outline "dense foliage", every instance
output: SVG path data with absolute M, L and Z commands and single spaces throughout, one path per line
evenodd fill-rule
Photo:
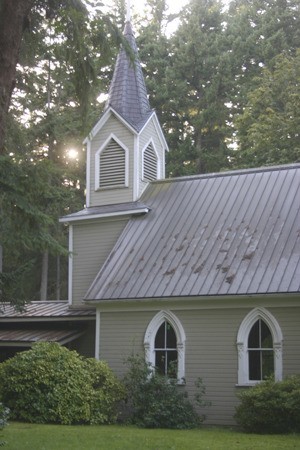
M 290 377 L 280 382 L 276 382 L 272 380 L 265 381 L 251 388 L 245 390 L 239 394 L 240 403 L 237 408 L 235 417 L 237 422 L 244 431 L 254 433 L 279 433 L 300 432 L 300 375 Z
M 144 359 L 138 356 L 132 356 L 128 361 L 129 369 L 125 377 L 124 382 L 127 392 L 128 410 L 131 414 L 130 419 L 132 423 L 144 428 L 158 428 L 185 429 L 194 428 L 200 425 L 205 418 L 197 413 L 193 405 L 189 400 L 183 386 L 178 386 L 176 381 L 155 373 L 151 367 L 145 363 Z M 202 396 L 204 392 L 203 384 L 198 383 L 199 393 L 197 400 L 199 405 L 205 406 Z
M 13 82 L 14 90 L 9 92 L 2 83 L 12 74 L 5 70 L 5 64 L 13 53 L 6 47 L 15 45 L 17 38 L 9 27 L 13 22 L 9 19 L 14 10 L 6 0 L 0 4 L 1 21 L 5 22 L 6 34 L 0 34 L 0 92 L 10 96 L 10 109 L 0 116 L 0 125 L 5 122 L 5 139 L 0 146 L 0 242 L 3 252 L 3 275 L 1 279 L 0 300 L 20 304 L 32 300 L 65 299 L 67 295 L 67 228 L 58 223 L 59 216 L 82 209 L 84 204 L 85 157 L 82 146 L 82 140 L 99 116 L 102 106 L 95 100 L 103 86 L 107 87 L 107 77 L 103 67 L 111 62 L 111 58 L 120 42 L 120 32 L 101 8 L 94 14 L 89 14 L 84 3 L 79 0 L 68 1 L 60 0 L 37 0 L 27 1 L 28 7 L 24 13 L 24 25 Z M 10 42 L 3 40 L 9 33 L 13 36 Z M 17 8 L 21 2 L 17 1 L 15 14 L 21 14 Z
M 282 54 L 275 57 L 271 68 L 263 68 L 261 76 L 253 80 L 253 90 L 248 92 L 246 104 L 242 114 L 237 118 L 238 134 L 240 149 L 236 157 L 237 164 L 247 167 L 256 167 L 267 165 L 283 164 L 300 161 L 300 141 L 299 137 L 300 123 L 299 107 L 300 101 L 300 48 L 295 55 Z
M 11 409 L 11 417 L 18 420 L 22 420 L 34 423 L 59 423 L 63 424 L 84 423 L 91 423 L 106 424 L 115 422 L 117 415 L 117 404 L 123 397 L 124 391 L 122 386 L 104 362 L 83 358 L 77 353 L 55 343 L 37 343 L 31 350 L 20 353 L 0 365 L 0 399 Z

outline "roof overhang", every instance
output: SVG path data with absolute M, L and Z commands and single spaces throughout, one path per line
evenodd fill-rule
M 37 322 L 81 322 L 95 320 L 95 312 L 94 308 L 71 308 L 67 301 L 34 301 L 24 305 L 24 306 L 21 310 L 17 310 L 14 306 L 9 303 L 4 303 L 0 305 L 0 323 L 24 322 L 28 323 Z
M 300 293 L 283 293 L 257 294 L 221 295 L 193 296 L 187 297 L 173 297 L 139 298 L 135 299 L 131 298 L 115 299 L 89 299 L 85 298 L 84 302 L 89 305 L 92 305 L 101 311 L 125 311 L 154 310 L 167 308 L 174 310 L 184 308 L 188 310 L 199 309 L 242 308 L 251 308 L 255 304 L 261 304 L 262 299 L 265 307 L 295 307 L 300 308 Z
M 64 223 L 76 222 L 95 219 L 107 218 L 127 216 L 140 215 L 146 214 L 151 210 L 147 207 L 141 207 L 143 208 L 127 210 L 110 212 L 96 213 L 90 213 L 92 214 L 85 213 L 81 215 L 79 213 L 75 213 L 78 215 L 71 215 L 63 217 L 59 219 L 59 222 Z
M 80 330 L 71 330 L 39 329 L 17 328 L 19 329 L 0 330 L 0 347 L 31 347 L 34 343 L 39 342 L 56 342 L 62 345 L 64 345 L 78 338 L 84 334 L 84 331 Z

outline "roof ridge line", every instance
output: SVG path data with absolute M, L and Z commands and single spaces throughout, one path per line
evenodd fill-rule
M 199 174 L 186 176 L 180 176 L 172 178 L 167 178 L 159 180 L 155 180 L 150 182 L 152 184 L 169 183 L 175 181 L 186 181 L 200 179 L 215 178 L 229 176 L 246 174 L 255 173 L 269 172 L 273 171 L 286 170 L 300 168 L 300 162 L 298 163 L 293 163 L 284 165 L 268 166 L 264 166 L 257 168 L 251 168 L 231 170 L 219 172 L 215 172 L 203 174 Z

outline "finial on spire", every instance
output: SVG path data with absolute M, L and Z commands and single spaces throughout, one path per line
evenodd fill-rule
M 127 7 L 126 22 L 130 22 L 131 20 L 131 4 L 130 0 L 127 0 Z

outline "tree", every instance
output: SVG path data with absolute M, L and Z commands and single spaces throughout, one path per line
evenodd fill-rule
M 94 92 L 102 81 L 98 76 L 101 69 L 111 58 L 110 44 L 120 43 L 120 34 L 108 17 L 87 15 L 87 11 L 80 1 L 34 0 L 27 15 L 30 20 L 30 27 L 25 28 L 18 53 L 18 66 L 14 76 L 15 91 L 6 96 L 10 104 L 10 113 L 3 109 L 6 125 L 6 140 L 2 147 L 2 154 L 0 164 L 2 187 L 0 198 L 1 221 L 0 228 L 4 257 L 2 280 L 2 298 L 14 301 L 36 299 L 40 289 L 42 298 L 47 298 L 47 267 L 57 266 L 49 261 L 49 254 L 54 261 L 61 255 L 66 255 L 63 227 L 57 224 L 58 216 L 83 206 L 83 190 L 82 177 L 84 169 L 82 156 L 81 164 L 71 163 L 66 157 L 67 145 L 77 146 L 78 155 L 82 153 L 81 143 L 86 129 L 90 128 L 100 110 L 99 106 L 92 110 L 90 104 L 96 105 L 96 96 Z M 36 274 L 42 275 L 41 289 L 37 287 Z M 4 8 L 1 20 L 8 19 Z M 5 167 L 9 169 L 9 180 L 5 175 Z M 41 252 L 45 270 L 41 270 Z M 29 277 L 32 281 L 31 289 L 27 282 Z M 36 235 L 29 231 L 40 230 Z M 0 46 L 0 54 L 5 50 Z M 48 164 L 44 158 L 51 160 Z M 6 205 L 12 206 L 11 211 Z
M 168 14 L 166 0 L 148 0 L 147 5 L 147 16 L 141 20 L 142 25 L 138 27 L 139 33 L 137 40 L 140 58 L 144 65 L 143 69 L 145 76 L 145 80 L 150 98 L 151 106 L 156 110 L 161 124 L 167 135 L 168 130 L 169 114 L 169 99 L 167 90 L 166 69 L 172 63 L 171 59 L 170 42 L 165 33 L 165 25 L 174 18 Z
M 10 100 L 14 86 L 16 70 L 21 42 L 23 32 L 27 25 L 28 15 L 33 4 L 33 0 L 16 0 L 13 2 L 9 0 L 1 0 L 0 3 L 0 156 L 3 152 L 6 117 L 10 103 Z
M 252 81 L 262 73 L 263 68 L 267 66 L 271 69 L 273 59 L 279 54 L 284 53 L 294 55 L 296 49 L 300 47 L 300 5 L 299 0 L 231 0 L 226 18 L 227 24 L 226 35 L 230 51 L 230 59 L 233 73 L 231 88 L 229 93 L 231 105 L 231 119 L 233 123 L 236 115 L 242 112 L 248 92 L 253 90 L 255 86 Z
M 226 144 L 227 132 L 228 109 L 225 104 L 228 100 L 227 86 L 230 79 L 230 69 L 223 23 L 225 19 L 221 3 L 215 0 L 206 0 L 196 1 L 192 0 L 180 16 L 181 20 L 180 26 L 171 41 L 172 64 L 166 68 L 166 84 L 170 101 L 169 132 L 168 136 L 171 143 L 171 150 L 169 162 L 169 171 L 173 175 L 193 174 L 219 170 L 228 166 L 228 157 L 229 151 Z
M 278 56 L 273 60 L 271 68 L 266 67 L 262 70 L 262 75 L 254 80 L 256 86 L 248 93 L 248 101 L 242 113 L 236 121 L 239 149 L 236 155 L 236 165 L 244 167 L 255 167 L 265 165 L 271 165 L 300 162 L 300 114 L 299 110 L 300 98 L 300 49 L 295 56 L 283 54 Z

